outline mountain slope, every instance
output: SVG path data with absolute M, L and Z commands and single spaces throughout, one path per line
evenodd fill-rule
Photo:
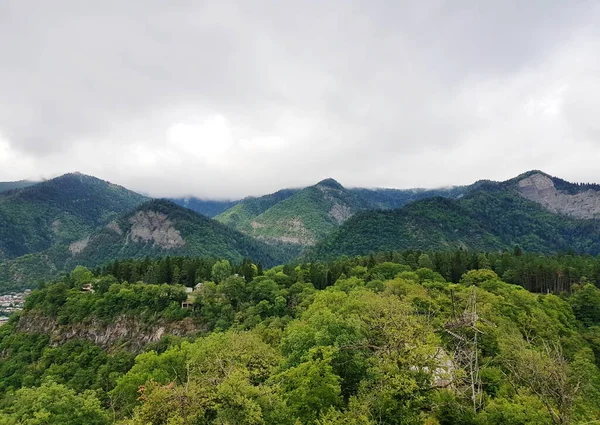
M 77 241 L 68 244 L 56 245 L 41 253 L 26 255 L 0 265 L 0 292 L 9 287 L 31 287 L 34 282 L 50 278 L 63 271 L 68 271 L 79 265 L 95 267 L 117 259 L 174 256 L 219 257 L 239 262 L 248 257 L 267 266 L 279 264 L 288 259 L 285 252 L 276 247 L 270 246 L 206 217 L 166 200 L 152 200 L 141 205 L 134 210 L 120 216 Z
M 9 259 L 45 250 L 57 244 L 70 243 L 83 237 L 98 226 L 107 223 L 119 214 L 131 209 L 148 199 L 143 196 L 124 188 L 90 176 L 75 173 L 68 174 L 21 189 L 0 193 L 0 259 Z
M 284 192 L 285 199 L 277 202 L 274 195 L 282 194 L 279 192 L 266 199 L 259 198 L 260 202 L 255 202 L 251 204 L 239 204 L 231 210 L 217 217 L 219 221 L 232 224 L 240 230 L 259 239 L 272 243 L 285 243 L 300 246 L 310 246 L 333 230 L 358 211 L 366 208 L 366 204 L 357 196 L 332 179 L 326 179 L 313 186 L 296 191 L 289 196 L 290 192 Z
M 16 189 L 20 189 L 34 185 L 36 182 L 25 180 L 18 180 L 20 181 L 4 182 L 0 182 L 0 193 Z
M 169 198 L 167 199 L 179 205 L 187 208 L 198 213 L 212 218 L 222 213 L 238 204 L 240 200 L 229 201 L 209 200 L 192 197 L 187 197 L 185 198 Z
M 460 186 L 436 189 L 421 189 L 345 188 L 333 179 L 326 179 L 316 185 L 300 189 L 285 189 L 272 194 L 256 198 L 246 198 L 231 208 L 215 217 L 219 221 L 243 232 L 271 243 L 286 243 L 301 247 L 314 245 L 316 241 L 328 234 L 356 212 L 366 209 L 388 209 L 397 208 L 413 201 L 435 197 L 458 198 L 467 191 L 468 186 Z
M 507 183 L 516 185 L 520 194 L 524 197 L 541 205 L 551 212 L 584 219 L 600 218 L 600 185 L 590 184 L 574 184 L 536 170 L 520 176 L 515 179 L 511 180 Z
M 527 185 L 529 177 L 539 175 L 539 172 L 532 172 L 506 182 L 480 182 L 461 198 L 456 200 L 438 198 L 414 202 L 400 209 L 389 211 L 367 211 L 352 218 L 331 235 L 319 243 L 309 255 L 315 258 L 329 258 L 339 255 L 356 255 L 379 251 L 390 251 L 402 249 L 446 249 L 460 247 L 476 250 L 487 250 L 510 249 L 517 245 L 528 251 L 549 253 L 572 250 L 577 252 L 593 254 L 600 254 L 600 220 L 584 220 L 552 212 L 542 203 L 527 199 L 521 188 Z
M 482 250 L 494 250 L 504 247 L 499 238 L 488 231 L 475 219 L 469 216 L 468 211 L 455 201 L 437 197 L 412 203 L 402 208 L 393 210 L 371 210 L 360 213 L 350 219 L 337 230 L 320 242 L 310 251 L 309 256 L 316 259 L 327 259 L 342 255 L 359 255 L 377 252 L 411 249 L 442 250 L 460 247 Z
M 91 235 L 84 247 L 73 255 L 68 264 L 96 265 L 111 260 L 123 258 L 137 258 L 176 255 L 223 257 L 235 261 L 240 261 L 246 257 L 251 257 L 256 261 L 269 265 L 274 265 L 282 260 L 276 249 L 253 239 L 222 224 L 166 200 L 154 200 L 143 204 L 135 210 L 111 222 L 103 228 Z
M 441 197 L 455 199 L 460 197 L 469 190 L 469 186 L 453 186 L 448 188 L 426 189 L 421 188 L 409 189 L 364 188 L 353 188 L 349 190 L 361 198 L 364 202 L 368 204 L 369 209 L 395 209 L 414 201 L 436 197 Z
M 244 228 L 250 220 L 261 214 L 279 202 L 283 201 L 296 193 L 300 189 L 284 189 L 271 194 L 259 197 L 249 197 L 242 200 L 234 206 L 217 216 L 216 219 L 222 223 L 238 229 Z

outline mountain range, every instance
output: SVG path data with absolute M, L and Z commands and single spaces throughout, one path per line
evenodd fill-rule
M 108 182 L 89 176 L 76 173 L 66 175 L 21 189 L 0 193 L 0 292 L 9 289 L 31 286 L 33 282 L 44 280 L 80 265 L 95 267 L 116 259 L 154 257 L 170 255 L 217 257 L 239 262 L 247 256 L 267 266 L 279 264 L 288 258 L 282 249 L 267 245 L 218 222 L 166 200 L 153 200 Z
M 119 186 L 92 177 L 77 173 L 73 173 L 19 189 L 0 193 L 0 259 L 12 259 L 26 254 L 42 251 L 58 244 L 67 244 L 84 237 L 97 227 L 107 223 L 120 214 L 130 210 L 148 199 L 143 196 Z
M 238 262 L 247 256 L 267 267 L 295 259 L 325 260 L 339 256 L 405 249 L 464 249 L 482 251 L 512 249 L 516 244 L 526 251 L 543 252 L 570 251 L 593 254 L 600 254 L 600 186 L 592 184 L 574 184 L 538 171 L 530 171 L 505 182 L 479 181 L 471 185 L 434 189 L 381 189 L 347 188 L 331 178 L 305 188 L 284 189 L 269 195 L 230 201 L 216 201 L 187 198 L 168 200 L 154 200 L 97 178 L 77 173 L 69 174 L 39 183 L 23 182 L 0 183 L 6 190 L 0 193 L 0 291 L 26 286 L 70 270 L 78 264 L 95 267 L 116 259 L 152 257 L 171 255 L 223 257 Z
M 296 245 L 302 248 L 313 245 L 337 228 L 356 213 L 366 210 L 398 208 L 410 202 L 435 196 L 454 198 L 463 194 L 466 187 L 456 187 L 445 189 L 413 189 L 407 190 L 385 189 L 346 188 L 330 177 L 314 185 L 301 189 L 288 189 L 258 198 L 248 198 L 241 201 L 233 207 L 214 217 L 219 221 L 252 236 L 270 243 L 283 243 Z
M 600 252 L 600 223 L 597 219 L 600 213 L 600 186 L 573 184 L 538 171 L 532 171 L 505 182 L 480 181 L 465 189 L 462 195 L 454 199 L 435 197 L 411 203 L 401 208 L 387 211 L 368 211 L 358 214 L 318 243 L 310 252 L 310 257 L 322 259 L 333 258 L 339 255 L 357 255 L 380 251 L 392 251 L 406 249 L 444 250 L 460 247 L 471 250 L 488 251 L 511 249 L 517 245 L 528 251 L 548 253 L 571 251 L 596 255 Z

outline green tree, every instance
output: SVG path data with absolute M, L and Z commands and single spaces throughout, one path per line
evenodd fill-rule
M 291 410 L 296 418 L 300 419 L 302 423 L 312 423 L 331 407 L 340 407 L 342 403 L 340 381 L 340 377 L 334 374 L 331 364 L 335 349 L 322 347 L 311 349 L 300 364 L 281 373 L 278 380 L 284 391 L 284 397 L 287 405 Z
M 222 260 L 215 263 L 212 268 L 211 273 L 212 278 L 215 283 L 220 283 L 233 274 L 233 271 L 230 262 L 227 260 Z
M 600 325 L 600 289 L 591 284 L 587 284 L 582 288 L 575 291 L 573 295 L 568 299 L 572 307 L 576 317 L 589 327 L 597 325 Z
M 433 269 L 434 267 L 433 263 L 428 254 L 424 253 L 419 256 L 418 260 L 418 264 L 419 268 L 422 268 Z
M 71 276 L 74 281 L 76 287 L 80 287 L 85 284 L 92 283 L 94 276 L 92 272 L 87 268 L 82 266 L 78 266 L 72 271 Z
M 9 407 L 0 412 L 0 423 L 8 425 L 101 425 L 110 423 L 107 416 L 93 392 L 86 392 L 78 394 L 63 385 L 50 382 L 34 388 L 23 388 L 17 391 Z

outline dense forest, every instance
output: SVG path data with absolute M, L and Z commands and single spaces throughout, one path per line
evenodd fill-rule
M 230 210 L 216 217 L 217 220 L 255 237 L 273 242 L 286 242 L 290 244 L 304 246 L 313 244 L 330 232 L 351 215 L 368 207 L 367 203 L 353 192 L 345 188 L 334 179 L 326 179 L 313 186 L 296 191 L 284 190 L 265 197 L 243 201 Z
M 117 259 L 130 258 L 161 257 L 167 255 L 206 256 L 216 256 L 239 262 L 245 257 L 251 256 L 267 266 L 280 264 L 297 253 L 286 246 L 269 245 L 241 233 L 227 226 L 166 200 L 152 200 L 143 203 L 132 210 L 113 218 L 109 224 L 98 227 L 81 240 L 70 244 L 57 244 L 41 252 L 24 255 L 12 261 L 0 262 L 0 292 L 35 287 L 40 281 L 58 276 L 61 272 L 70 271 L 78 265 L 95 267 Z
M 533 292 L 540 293 L 552 292 L 558 294 L 571 291 L 572 286 L 581 282 L 588 282 L 600 287 L 600 257 L 596 256 L 571 254 L 549 255 L 523 252 L 521 248 L 517 246 L 510 251 L 486 253 L 459 249 L 452 251 L 432 251 L 410 250 L 372 254 L 365 256 L 348 257 L 344 256 L 330 262 L 296 262 L 283 265 L 283 272 L 295 282 L 300 274 L 306 278 L 319 290 L 331 285 L 343 275 L 349 276 L 356 267 L 363 267 L 376 272 L 381 269 L 374 267 L 382 263 L 390 263 L 407 266 L 412 270 L 427 268 L 436 272 L 449 282 L 458 283 L 464 274 L 470 270 L 491 269 L 506 282 L 519 285 Z M 142 260 L 131 259 L 114 262 L 94 270 L 96 276 L 113 276 L 120 282 L 142 280 L 148 283 L 157 283 L 180 284 L 191 288 L 195 283 L 211 279 L 212 268 L 219 260 L 214 258 L 165 257 L 157 259 L 146 258 Z M 251 279 L 262 271 L 262 266 L 259 261 L 255 267 L 250 259 L 246 259 L 242 262 L 231 266 L 234 273 Z M 390 279 L 394 275 L 387 273 L 385 277 Z
M 510 249 L 517 244 L 527 251 L 550 253 L 571 251 L 596 255 L 600 253 L 600 220 L 581 220 L 561 214 L 552 213 L 537 203 L 524 198 L 513 189 L 506 189 L 505 184 L 480 183 L 475 189 L 457 200 L 438 197 L 415 202 L 395 210 L 370 210 L 356 214 L 335 231 L 318 242 L 309 254 L 312 259 L 329 259 L 345 255 L 363 255 L 372 252 L 418 249 L 449 250 L 458 247 L 479 251 L 494 251 Z
M 190 198 L 175 200 L 186 207 L 164 200 L 152 200 L 106 181 L 76 173 L 0 193 L 0 293 L 36 287 L 39 283 L 70 272 L 77 264 L 92 268 L 120 259 L 170 256 L 219 257 L 238 263 L 248 256 L 268 267 L 292 261 L 308 262 L 329 261 L 344 255 L 352 256 L 410 249 L 452 251 L 460 247 L 471 252 L 503 252 L 519 245 L 524 251 L 551 254 L 566 252 L 595 255 L 600 254 L 600 192 L 597 185 L 570 183 L 535 170 L 503 182 L 479 181 L 471 185 L 432 190 L 419 188 L 411 190 L 346 188 L 331 178 L 301 189 L 284 189 L 269 195 L 237 201 L 213 201 Z M 549 285 L 547 277 L 537 284 L 541 291 Z M 214 220 L 192 210 L 211 215 L 221 212 Z
M 544 256 L 524 253 L 517 248 L 504 254 L 408 251 L 339 259 L 326 263 L 298 263 L 266 269 L 248 260 L 233 265 L 227 260 L 178 257 L 119 261 L 93 271 L 80 266 L 59 281 L 47 283 L 28 297 L 24 311 L 0 328 L 0 424 L 423 424 L 593 424 L 600 416 L 600 320 L 599 259 L 588 256 Z M 136 332 L 131 338 L 122 338 L 128 326 Z M 530 292 L 513 283 L 526 284 Z
M 124 188 L 90 176 L 73 173 L 20 189 L 0 193 L 0 260 L 10 259 L 35 252 L 43 251 L 59 244 L 67 245 L 82 238 L 99 226 L 106 224 L 119 215 L 132 209 L 148 199 Z

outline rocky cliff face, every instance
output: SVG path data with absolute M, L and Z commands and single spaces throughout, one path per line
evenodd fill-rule
M 519 191 L 522 196 L 543 206 L 551 212 L 559 214 L 563 214 L 577 218 L 584 219 L 600 218 L 600 192 L 589 189 L 575 194 L 571 194 L 557 190 L 551 178 L 541 173 L 537 173 L 518 181 L 518 187 Z
M 131 351 L 141 351 L 147 344 L 159 341 L 164 335 L 191 336 L 196 334 L 200 331 L 189 318 L 175 322 L 158 322 L 154 324 L 144 323 L 136 318 L 121 316 L 109 324 L 102 323 L 96 319 L 86 323 L 62 325 L 54 318 L 31 312 L 21 317 L 17 328 L 18 332 L 49 334 L 54 344 L 61 344 L 71 339 L 87 339 L 106 349 L 110 348 L 116 344 L 127 347 Z
M 185 242 L 181 236 L 179 231 L 175 229 L 172 222 L 168 219 L 167 215 L 159 212 L 151 211 L 138 211 L 134 216 L 129 219 L 131 225 L 131 240 L 140 243 L 147 243 L 151 242 L 163 248 L 168 249 L 176 248 L 185 245 Z

